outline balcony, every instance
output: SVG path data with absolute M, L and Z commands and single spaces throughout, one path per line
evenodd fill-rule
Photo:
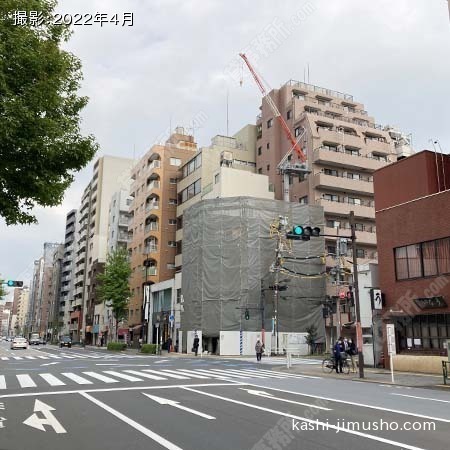
M 159 160 L 155 160 L 149 165 L 148 166 L 148 170 L 151 171 L 154 169 L 159 169 L 161 166 L 161 164 Z
M 314 150 L 313 157 L 313 162 L 317 163 L 330 165 L 338 167 L 344 167 L 350 169 L 363 170 L 372 172 L 386 166 L 390 162 L 375 159 L 371 157 L 346 153 L 340 145 L 336 151 L 326 147 L 320 147 Z
M 151 211 L 154 210 L 158 210 L 159 208 L 159 203 L 158 201 L 154 201 L 147 204 L 145 210 L 146 213 Z
M 175 256 L 175 267 L 180 267 L 182 264 L 182 254 L 179 254 Z
M 160 187 L 160 182 L 159 180 L 155 180 L 151 182 L 147 185 L 147 191 L 149 192 L 155 189 L 159 189 Z
M 119 226 L 128 226 L 129 224 L 129 217 L 125 216 L 120 216 L 118 222 Z
M 158 251 L 158 246 L 156 245 L 148 245 L 143 248 L 143 254 L 157 253 Z
M 73 226 L 68 226 L 70 227 L 66 228 L 65 234 L 67 235 L 74 232 L 75 231 L 75 227 L 72 225 Z
M 355 217 L 362 218 L 366 218 L 375 219 L 375 207 L 367 203 L 359 205 L 341 201 L 332 201 L 324 199 L 317 199 L 316 203 L 324 208 L 325 214 L 330 214 L 338 216 L 348 216 L 350 213 L 350 211 L 354 211 Z
M 176 231 L 175 239 L 177 242 L 182 240 L 183 238 L 183 228 L 180 229 Z
M 346 176 L 329 175 L 324 173 L 315 173 L 314 178 L 315 188 L 330 188 L 336 191 L 340 191 L 351 192 L 359 193 L 367 195 L 373 195 L 373 183 L 370 178 L 366 177 L 362 177 L 358 179 L 347 178 Z
M 82 284 L 81 286 L 75 287 L 74 292 L 74 296 L 82 295 L 84 290 L 84 286 Z
M 131 236 L 127 233 L 118 233 L 117 237 L 117 241 L 120 242 L 127 242 L 125 243 L 131 242 Z
M 352 147 L 361 148 L 364 143 L 361 137 L 356 135 L 340 132 L 318 127 L 318 133 L 322 141 L 332 142 L 338 144 L 347 145 Z
M 150 276 L 156 276 L 157 274 L 157 267 L 151 266 L 153 267 L 148 267 L 147 270 L 147 275 Z M 144 274 L 145 276 L 145 272 L 144 270 Z
M 145 234 L 146 234 L 152 231 L 157 231 L 159 230 L 159 226 L 157 222 L 151 222 L 145 226 Z

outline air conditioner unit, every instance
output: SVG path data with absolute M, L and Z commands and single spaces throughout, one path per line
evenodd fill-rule
M 232 165 L 233 161 L 233 153 L 229 151 L 222 151 L 220 157 L 220 166 L 225 165 L 229 166 Z

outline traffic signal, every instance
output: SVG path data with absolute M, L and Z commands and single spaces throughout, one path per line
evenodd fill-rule
M 247 308 L 245 311 L 245 320 L 249 320 L 250 318 L 249 310 Z
M 10 287 L 23 287 L 23 281 L 9 280 L 7 282 L 7 286 Z
M 304 241 L 310 240 L 310 236 L 316 237 L 320 236 L 320 228 L 316 227 L 296 225 L 294 225 L 291 232 L 286 234 L 286 239 L 297 240 L 306 240 Z

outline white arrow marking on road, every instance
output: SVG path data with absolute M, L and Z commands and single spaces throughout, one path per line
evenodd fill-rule
M 35 400 L 34 413 L 27 419 L 23 423 L 44 432 L 46 431 L 44 425 L 48 425 L 52 427 L 57 434 L 63 433 L 67 432 L 55 417 L 51 411 L 54 411 L 55 409 L 39 400 Z M 36 412 L 41 412 L 46 418 L 39 418 Z
M 209 420 L 215 420 L 216 418 L 212 416 L 203 413 L 187 407 L 181 405 L 176 401 L 155 396 L 145 393 L 142 394 L 162 405 L 167 405 L 172 406 L 179 409 L 199 416 Z
M 59 364 L 59 362 L 52 362 L 50 363 L 45 363 L 40 366 L 47 366 Z
M 247 391 L 249 394 L 280 401 L 288 403 L 300 405 L 327 411 L 331 411 L 333 409 L 319 406 L 313 404 L 309 404 L 295 401 L 291 400 L 274 397 L 273 394 L 264 391 L 260 391 L 242 388 L 238 388 L 241 390 Z

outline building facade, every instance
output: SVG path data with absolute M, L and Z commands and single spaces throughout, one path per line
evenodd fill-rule
M 26 322 L 28 310 L 29 302 L 29 290 L 26 286 L 22 288 L 17 288 L 19 292 L 17 307 L 17 320 L 16 335 L 22 336 L 26 336 Z
M 397 352 L 395 363 L 396 370 L 441 371 L 440 357 L 447 355 L 447 341 L 450 336 L 450 156 L 423 151 L 374 173 L 375 188 L 376 218 L 378 234 L 379 268 L 380 287 L 384 295 L 384 304 L 382 316 L 383 324 L 394 323 Z
M 131 293 L 127 326 L 119 329 L 119 333 L 136 342 L 142 336 L 146 334 L 142 328 L 144 324 L 143 298 L 145 285 L 150 285 L 173 278 L 175 274 L 177 207 L 177 185 L 180 167 L 195 154 L 197 147 L 193 137 L 189 135 L 181 128 L 177 128 L 164 145 L 154 145 L 132 170 L 132 183 L 130 192 L 133 199 L 129 209 L 130 215 L 129 233 L 132 237 L 128 245 L 132 272 L 130 283 Z

